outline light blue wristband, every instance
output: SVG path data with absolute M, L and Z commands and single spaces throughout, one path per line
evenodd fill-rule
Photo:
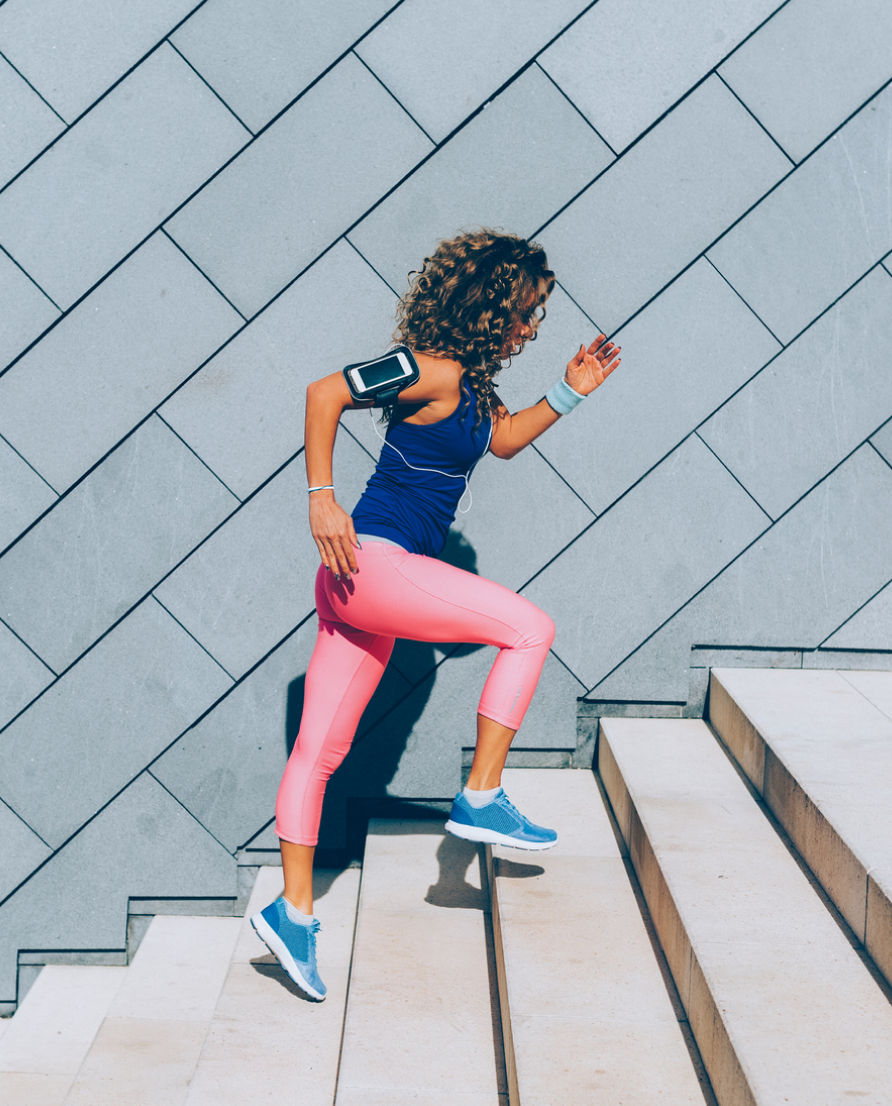
M 561 415 L 569 414 L 580 403 L 587 397 L 577 392 L 562 377 L 545 395 L 545 399 L 556 412 Z

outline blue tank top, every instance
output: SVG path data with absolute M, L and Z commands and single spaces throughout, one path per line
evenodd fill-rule
M 485 417 L 475 429 L 477 402 L 475 394 L 463 384 L 461 402 L 452 414 L 434 424 L 418 425 L 396 420 L 388 427 L 377 466 L 353 512 L 355 532 L 391 539 L 411 552 L 436 557 L 443 548 L 459 502 L 466 488 L 465 479 L 488 448 L 491 432 L 491 419 Z

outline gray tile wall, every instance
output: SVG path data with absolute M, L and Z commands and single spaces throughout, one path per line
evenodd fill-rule
M 318 556 L 307 532 L 302 447 L 306 383 L 387 346 L 396 293 L 440 237 L 486 222 L 540 238 L 559 279 L 538 339 L 501 376 L 499 391 L 512 410 L 537 402 L 579 346 L 604 327 L 624 346 L 621 370 L 579 409 L 511 463 L 486 458 L 473 478 L 474 508 L 458 517 L 446 558 L 525 593 L 555 617 L 558 636 L 516 747 L 535 759 L 575 750 L 577 699 L 685 703 L 711 651 L 762 649 L 771 663 L 824 665 L 854 655 L 887 667 L 892 653 L 892 442 L 889 128 L 892 115 L 890 16 L 880 0 L 751 0 L 667 5 L 654 0 L 343 3 L 333 6 L 276 0 L 210 0 L 131 5 L 5 0 L 0 18 L 0 1006 L 15 1003 L 17 949 L 124 950 L 128 896 L 236 899 L 236 852 L 250 840 L 268 840 L 278 776 L 299 727 L 304 675 L 315 632 L 312 585 Z M 322 844 L 341 845 L 352 797 L 447 798 L 457 787 L 492 649 L 400 642 L 325 805 Z M 371 419 L 360 411 L 346 414 L 334 457 L 339 499 L 352 507 L 381 447 Z

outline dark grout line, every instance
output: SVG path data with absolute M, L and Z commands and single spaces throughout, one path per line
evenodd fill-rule
M 801 337 L 814 326 L 830 311 L 847 296 L 876 269 L 880 267 L 879 263 L 875 263 L 859 277 L 835 299 L 824 308 L 795 335 L 784 345 L 757 370 L 732 392 L 708 415 L 694 428 L 698 431 L 711 418 L 724 407 L 751 383 L 759 375 L 781 357 L 786 350 L 792 348 Z M 708 258 L 704 259 L 712 265 Z M 733 287 L 729 282 L 729 287 Z
M 604 333 L 609 340 L 612 336 L 612 333 L 607 333 L 601 328 L 598 325 L 591 315 L 566 288 L 562 282 L 556 279 L 555 284 L 560 287 L 563 294 L 567 296 L 574 305 L 589 321 L 596 330 L 598 334 Z
M 875 445 L 869 437 L 864 444 L 868 445 L 877 455 L 884 464 L 892 470 L 892 463 Z M 874 434 L 878 432 L 874 430 Z M 882 428 L 881 426 L 878 430 Z
M 601 133 L 568 95 L 551 75 L 542 65 L 537 56 L 534 64 L 546 78 L 594 133 L 598 138 L 613 155 L 614 159 L 619 156 L 614 148 L 607 141 Z
M 752 307 L 742 295 L 707 255 L 703 252 L 702 257 L 740 300 L 773 338 L 783 350 L 785 345 L 764 320 Z
M 866 447 L 875 448 L 868 439 L 858 444 L 800 496 L 765 529 L 760 533 L 675 611 L 656 627 L 635 648 L 599 679 L 587 692 L 587 697 L 601 683 L 615 672 L 660 632 L 708 588 L 729 568 L 794 510 L 802 502 L 839 469 L 850 460 L 859 449 Z M 801 650 L 802 646 L 789 646 L 791 650 Z
M 6 436 L 0 433 L 0 440 L 9 447 L 36 476 L 58 497 L 60 493 L 52 486 L 49 482 L 21 453 L 15 446 L 13 446 Z M 5 550 L 0 550 L 0 556 L 1 558 Z
M 28 169 L 53 146 L 65 136 L 71 129 L 124 81 L 167 40 L 167 35 L 175 33 L 197 10 L 209 1 L 202 0 L 185 17 L 120 76 L 75 118 L 67 125 L 68 129 L 57 136 L 40 151 L 28 164 L 0 188 L 0 194 Z
M 388 87 L 384 82 L 354 49 L 350 52 L 403 111 L 433 145 L 435 149 L 439 145 L 428 132 L 414 116 Z
M 570 484 L 568 480 L 549 460 L 534 443 L 530 443 L 530 447 L 561 480 L 575 497 L 592 515 L 594 520 L 598 518 L 598 514 L 575 488 Z
M 30 825 L 26 819 L 8 803 L 0 797 L 0 803 L 8 810 L 32 833 L 48 848 L 52 849 L 52 847 L 34 827 Z
M 382 281 L 397 298 L 399 294 L 383 276 L 380 272 L 358 248 L 345 234 L 343 239 L 365 263 Z
M 59 675 L 36 651 L 9 623 L 6 619 L 0 618 L 0 625 L 4 626 L 56 679 Z M 0 726 L 0 732 L 8 726 L 15 719 L 10 719 L 10 721 Z
M 885 583 L 841 623 L 837 626 L 821 641 L 817 644 L 817 650 L 824 648 L 828 640 L 844 627 L 885 590 L 892 584 L 892 579 Z
M 790 162 L 795 167 L 797 163 L 781 145 L 779 142 L 743 100 L 718 71 L 718 67 L 716 67 L 715 74 L 717 78 L 771 140 L 780 151 Z
M 770 524 L 774 524 L 774 519 L 764 508 L 723 460 L 704 439 L 696 429 L 692 435 L 697 438 L 709 452 L 728 473 L 764 515 L 768 519 Z
M 230 521 L 235 514 L 245 506 L 282 472 L 289 465 L 304 451 L 302 446 L 295 454 L 290 457 L 241 502 L 231 511 L 214 527 L 191 549 L 158 580 L 153 584 L 152 588 L 142 595 L 121 615 L 108 627 L 81 653 L 69 664 L 57 673 L 50 669 L 57 678 L 53 681 L 36 696 L 31 701 L 19 714 L 23 713 L 26 710 L 39 698 L 48 691 L 90 652 L 103 640 L 111 633 L 144 602 L 151 597 L 155 599 L 161 605 L 160 601 L 153 595 L 154 589 L 159 587 L 165 581 L 186 561 L 200 548 L 206 543 L 224 526 Z M 151 413 L 144 419 L 119 443 L 113 448 L 116 449 L 134 433 L 150 418 L 157 413 L 157 409 Z M 16 719 L 13 718 L 4 726 L 0 728 L 0 733 Z M 29 527 L 13 544 L 19 541 L 32 527 Z M 91 473 L 102 462 L 98 462 L 90 471 Z M 67 495 L 73 489 L 69 489 L 65 494 Z M 11 632 L 16 632 L 10 627 Z M 88 473 L 81 479 L 85 479 Z M 78 486 L 73 484 L 72 488 Z M 49 669 L 49 664 L 45 666 Z M 18 633 L 14 636 L 19 637 Z M 79 480 L 78 484 L 83 481 Z M 43 660 L 42 663 L 47 664 Z
M 183 53 L 177 48 L 168 35 L 166 39 L 167 43 L 181 59 L 195 74 L 246 131 L 253 137 L 254 133 L 238 115 L 234 110 L 213 87 L 201 73 Z
M 22 881 L 0 900 L 0 909 L 14 895 L 42 868 L 47 864 L 112 803 L 116 801 L 120 796 L 137 778 L 145 773 L 151 774 L 153 779 L 160 783 L 154 775 L 148 770 L 187 733 L 207 717 L 237 687 L 245 680 L 280 647 L 299 630 L 300 630 L 315 613 L 315 608 L 295 626 L 245 673 L 228 688 L 190 723 L 142 769 L 123 786 L 76 830 L 54 850 L 52 854 L 31 871 Z M 194 814 L 190 811 L 190 816 L 197 821 Z
M 58 311 L 63 312 L 63 310 L 49 295 L 5 247 L 0 243 L 0 250 L 22 273 L 42 294 Z M 22 354 L 17 354 L 14 360 L 18 360 L 26 351 L 22 351 Z M 57 319 L 46 329 L 49 329 L 59 320 Z M 6 367 L 11 367 L 13 361 Z
M 194 811 L 190 810 L 176 794 L 152 771 L 150 766 L 146 766 L 143 771 L 148 776 L 164 791 L 199 825 L 207 832 L 209 836 L 221 846 L 229 855 L 234 857 L 235 853 L 225 845 L 207 825 L 198 818 Z M 156 758 L 150 764 L 154 764 L 160 758 Z M 170 745 L 165 752 L 169 751 Z
M 207 648 L 170 610 L 154 593 L 154 590 L 145 597 L 145 601 L 154 600 L 169 616 L 202 650 L 233 682 L 233 687 L 237 681 L 232 675 Z M 160 586 L 156 583 L 155 587 Z
M 247 323 L 248 319 L 225 294 L 219 287 L 204 271 L 198 264 L 183 248 L 175 238 L 169 233 L 164 225 L 160 225 L 159 232 L 164 235 L 201 275 L 218 293 L 237 314 Z
M 10 67 L 16 73 L 63 124 L 66 128 L 70 125 L 67 122 L 55 108 L 29 80 L 24 75 L 18 67 L 12 63 L 7 55 L 2 51 L 0 51 L 0 56 Z M 31 165 L 36 158 L 27 164 Z M 16 177 L 20 174 L 16 172 Z M 25 171 L 21 169 L 19 172 Z M 37 156 L 39 158 L 40 152 Z
M 164 417 L 159 411 L 155 411 L 155 415 L 162 423 L 204 467 L 233 497 L 240 504 L 242 500 L 222 479 L 198 453 Z

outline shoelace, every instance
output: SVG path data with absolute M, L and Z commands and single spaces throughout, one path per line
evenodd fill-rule
M 521 822 L 522 825 L 528 821 L 517 809 L 504 792 L 495 801 L 502 805 L 506 806 Z

